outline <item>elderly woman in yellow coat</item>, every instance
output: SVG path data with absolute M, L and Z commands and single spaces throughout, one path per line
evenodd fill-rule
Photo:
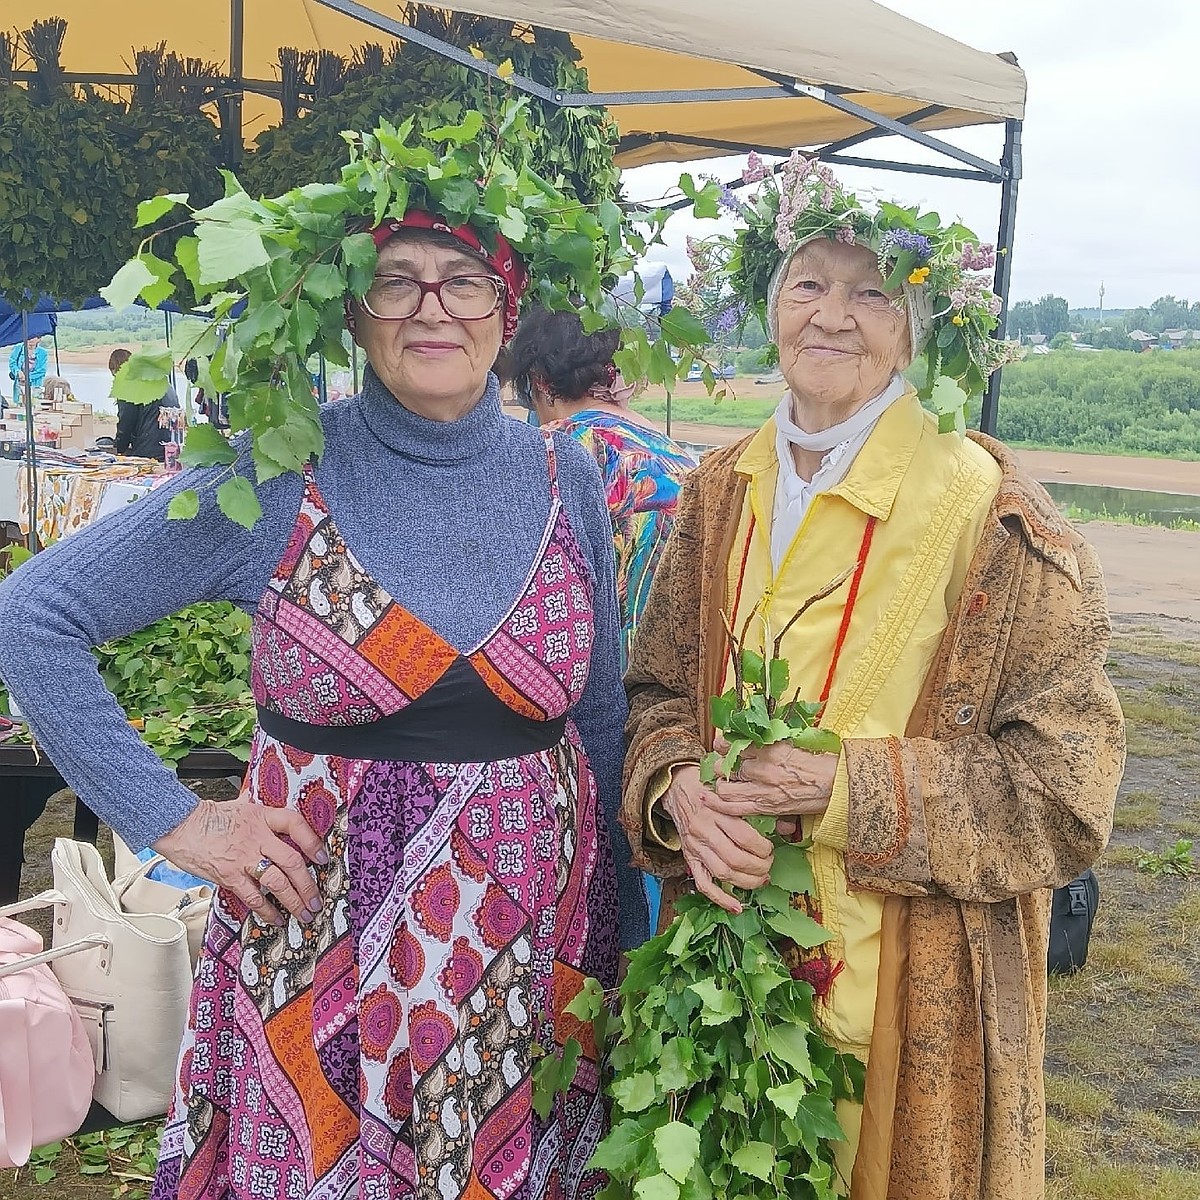
M 835 1047 L 868 1063 L 864 1103 L 839 1108 L 847 1139 L 836 1151 L 844 1188 L 854 1200 L 1033 1200 L 1043 1195 L 1045 967 L 1050 892 L 1093 863 L 1107 841 L 1124 754 L 1123 718 L 1104 669 L 1110 627 L 1098 558 L 999 442 L 962 431 L 962 406 L 1009 353 L 990 337 L 999 307 L 981 275 L 995 260 L 963 227 L 888 204 L 869 211 L 822 166 L 797 157 L 742 210 L 748 226 L 726 245 L 726 294 L 765 315 L 789 389 L 771 420 L 752 437 L 708 457 L 688 481 L 633 649 L 627 682 L 631 703 L 623 817 L 638 865 L 668 878 L 667 896 L 689 883 L 726 909 L 739 907 L 726 885 L 752 889 L 767 882 L 773 847 L 745 818 L 764 813 L 811 839 L 818 915 L 832 939 L 818 950 L 791 953 L 792 974 L 813 984 L 819 1028 Z M 715 743 L 707 699 L 725 689 L 728 660 L 724 620 L 769 644 L 801 606 L 841 576 L 844 584 L 810 606 L 784 635 L 780 649 L 804 698 L 821 703 L 820 725 L 842 736 L 840 753 L 811 753 L 786 743 L 746 751 L 732 778 L 703 786 L 697 764 Z M 922 389 L 940 415 L 928 411 L 902 373 L 922 351 Z M 706 250 L 702 263 L 720 272 L 723 258 Z

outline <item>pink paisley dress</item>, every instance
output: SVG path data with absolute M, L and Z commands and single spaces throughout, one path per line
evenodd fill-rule
M 493 632 L 471 653 L 461 653 L 386 594 L 345 544 L 310 472 L 295 529 L 254 620 L 252 684 L 261 715 L 246 778 L 249 794 L 261 804 L 297 808 L 323 838 L 332 862 L 315 870 L 325 907 L 310 925 L 261 926 L 231 893 L 218 892 L 198 968 L 174 1101 L 164 1135 L 153 1200 L 407 1200 L 572 1200 L 594 1196 L 604 1178 L 585 1166 L 604 1130 L 597 1051 L 588 1028 L 563 1011 L 590 974 L 609 987 L 615 980 L 618 924 L 614 872 L 594 780 L 568 712 L 585 688 L 593 633 L 590 575 L 558 495 L 552 441 L 547 440 L 553 501 L 541 545 L 523 590 Z M 583 1048 L 574 1082 L 543 1121 L 532 1110 L 531 1068 L 536 1046 L 552 1052 L 573 1037 Z M 479 747 L 522 751 L 475 760 Z M 418 761 L 413 747 L 439 749 Z

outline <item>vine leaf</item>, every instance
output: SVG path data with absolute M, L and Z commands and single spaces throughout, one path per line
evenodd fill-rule
M 199 496 L 195 489 L 187 489 L 174 495 L 168 505 L 167 514 L 169 520 L 189 520 L 197 516 L 199 512 Z
M 118 370 L 114 376 L 111 393 L 114 398 L 137 404 L 149 404 L 161 398 L 167 390 L 172 363 L 170 351 L 156 352 L 141 350 L 132 355 Z
M 589 1169 L 628 1172 L 635 1171 L 643 1157 L 651 1134 L 635 1119 L 627 1118 L 616 1125 L 597 1148 L 587 1165 Z
M 153 223 L 179 205 L 187 203 L 189 197 L 188 193 L 171 193 L 157 196 L 139 203 L 137 209 L 135 228 L 139 228 Z
M 769 1181 L 777 1160 L 774 1148 L 766 1142 L 758 1141 L 750 1141 L 741 1146 L 731 1157 L 731 1162 L 734 1167 L 745 1174 L 764 1181 Z
M 634 1192 L 639 1200 L 678 1200 L 680 1192 L 679 1184 L 666 1173 L 662 1172 L 645 1179 L 639 1180 L 634 1187 Z
M 603 1007 L 604 999 L 603 989 L 598 980 L 590 976 L 585 979 L 580 990 L 568 1005 L 563 1010 L 583 1022 L 591 1021 L 599 1015 Z
M 247 479 L 241 476 L 235 476 L 224 481 L 217 490 L 217 504 L 223 514 L 246 529 L 251 529 L 262 515 L 262 509 L 253 487 Z
M 654 1134 L 654 1147 L 662 1170 L 678 1183 L 684 1183 L 700 1155 L 700 1136 L 697 1130 L 679 1121 L 671 1121 L 657 1129 Z
M 99 289 L 99 294 L 113 308 L 119 310 L 129 307 L 137 300 L 144 288 L 156 282 L 156 277 L 141 257 L 136 257 L 126 262 L 114 275 L 109 284 Z
M 797 1079 L 779 1086 L 768 1088 L 765 1093 L 766 1097 L 790 1119 L 795 1119 L 800 1103 L 808 1092 L 808 1084 L 802 1079 Z
M 236 461 L 236 452 L 223 435 L 213 425 L 199 425 L 189 428 L 181 454 L 181 459 L 186 466 L 196 466 L 229 465 Z
M 770 878 L 771 883 L 789 893 L 799 893 L 812 894 L 815 888 L 812 870 L 806 853 L 799 847 L 790 843 L 784 842 L 775 846 Z
M 811 949 L 829 940 L 830 934 L 808 915 L 795 909 L 789 909 L 784 912 L 767 913 L 764 918 L 767 924 L 776 932 L 791 939 L 800 949 Z
M 653 1073 L 646 1071 L 640 1071 L 630 1077 L 618 1080 L 612 1085 L 611 1092 L 618 1104 L 627 1112 L 634 1113 L 644 1110 L 655 1101 L 655 1085 Z
M 262 236 L 256 229 L 245 224 L 236 224 L 217 221 L 207 221 L 198 225 L 198 262 L 200 283 L 219 284 L 243 275 L 253 268 L 267 265 L 270 261 Z
M 798 1025 L 781 1025 L 769 1030 L 768 1043 L 772 1056 L 792 1067 L 811 1083 L 813 1079 L 813 1070 L 806 1031 Z

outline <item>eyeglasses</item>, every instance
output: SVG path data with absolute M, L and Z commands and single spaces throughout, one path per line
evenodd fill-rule
M 379 320 L 403 320 L 413 317 L 420 309 L 426 295 L 432 293 L 448 316 L 463 321 L 482 320 L 494 314 L 502 304 L 506 294 L 506 283 L 492 275 L 460 275 L 440 280 L 424 281 L 401 275 L 379 274 L 361 302 L 368 314 Z

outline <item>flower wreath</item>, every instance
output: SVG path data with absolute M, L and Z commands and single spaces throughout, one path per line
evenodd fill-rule
M 906 307 L 915 359 L 924 356 L 926 370 L 917 394 L 932 403 L 943 431 L 963 427 L 966 403 L 984 392 L 989 374 L 1021 355 L 1017 343 L 994 338 L 1002 303 L 990 288 L 996 251 L 959 222 L 943 226 L 938 214 L 882 201 L 870 210 L 856 194 L 841 185 L 827 165 L 794 152 L 777 176 L 752 152 L 742 182 L 762 185 L 747 202 L 740 199 L 728 188 L 720 188 L 718 203 L 746 223 L 735 235 L 689 241 L 688 249 L 696 274 L 688 287 L 692 297 L 705 297 L 704 306 L 710 309 L 710 327 L 720 334 L 755 312 L 774 338 L 773 312 L 783 274 L 795 251 L 818 236 L 870 248 L 877 256 L 886 291 L 898 291 L 896 303 Z

